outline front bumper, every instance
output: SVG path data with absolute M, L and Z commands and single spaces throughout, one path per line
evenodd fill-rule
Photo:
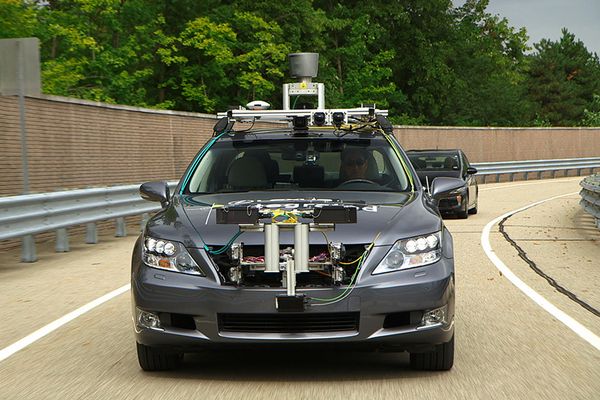
M 438 206 L 439 212 L 456 212 L 460 211 L 464 208 L 463 203 L 465 200 L 463 195 L 455 195 L 440 199 Z
M 452 259 L 443 258 L 436 263 L 425 267 L 372 276 L 363 275 L 349 297 L 330 305 L 309 305 L 301 314 L 356 313 L 358 320 L 357 329 L 320 332 L 249 332 L 224 330 L 218 315 L 226 314 L 246 314 L 275 316 L 285 314 L 277 311 L 275 304 L 275 296 L 285 293 L 285 289 L 260 289 L 225 286 L 208 279 L 152 269 L 142 264 L 135 268 L 132 277 L 132 297 L 134 316 L 136 308 L 162 315 L 174 314 L 188 316 L 193 323 L 186 328 L 164 325 L 160 328 L 141 327 L 134 321 L 136 340 L 144 345 L 190 351 L 209 346 L 283 343 L 288 344 L 350 344 L 355 348 L 363 347 L 396 350 L 425 350 L 451 339 L 454 329 L 454 279 Z M 435 309 L 447 305 L 447 322 L 422 327 L 420 317 L 427 310 Z M 340 294 L 344 288 L 326 289 L 300 289 L 296 292 L 312 297 L 330 298 Z M 403 323 L 390 324 L 390 315 L 410 315 Z

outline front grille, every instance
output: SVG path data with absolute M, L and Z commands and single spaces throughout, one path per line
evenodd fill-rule
M 441 199 L 439 202 L 439 206 L 438 206 L 440 209 L 445 208 L 455 207 L 459 205 L 459 204 L 456 198 L 449 198 L 447 199 Z
M 223 332 L 271 333 L 309 333 L 328 332 L 351 331 L 358 331 L 359 325 L 359 312 L 349 312 L 347 313 L 311 313 L 289 314 L 218 314 L 219 330 Z

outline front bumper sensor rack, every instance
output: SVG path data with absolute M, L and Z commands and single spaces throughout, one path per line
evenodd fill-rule
M 265 272 L 279 273 L 281 266 L 279 230 L 294 230 L 294 256 L 284 256 L 285 273 L 284 278 L 287 291 L 286 295 L 276 295 L 275 300 L 276 309 L 280 312 L 300 312 L 305 310 L 308 302 L 306 295 L 296 293 L 296 273 L 309 272 L 309 231 L 318 231 L 335 230 L 335 224 L 352 224 L 357 222 L 357 209 L 353 206 L 328 206 L 299 213 L 285 212 L 287 218 L 281 222 L 276 219 L 276 212 L 282 210 L 265 210 L 254 207 L 218 207 L 216 218 L 218 224 L 238 224 L 240 231 L 265 232 Z M 313 223 L 302 223 L 298 221 L 298 217 L 313 219 Z M 272 223 L 261 223 L 260 219 L 270 218 Z

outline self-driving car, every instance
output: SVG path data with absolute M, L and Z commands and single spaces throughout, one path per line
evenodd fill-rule
M 462 186 L 461 179 L 436 178 L 427 194 L 402 147 L 394 137 L 386 112 L 372 107 L 325 110 L 318 86 L 319 104 L 315 109 L 289 110 L 235 110 L 222 114 L 214 129 L 214 135 L 196 155 L 172 193 L 165 182 L 147 182 L 139 188 L 143 198 L 161 203 L 163 209 L 150 219 L 133 249 L 131 277 L 133 319 L 139 364 L 145 370 L 162 370 L 176 367 L 185 353 L 214 347 L 306 346 L 338 346 L 352 350 L 408 351 L 413 369 L 448 370 L 453 366 L 455 281 L 452 237 L 439 214 L 436 201 Z M 260 120 L 285 121 L 262 129 L 235 129 L 239 122 Z
M 427 188 L 438 177 L 451 177 L 463 180 L 463 186 L 451 192 L 439 200 L 438 208 L 443 213 L 452 213 L 460 218 L 467 219 L 469 214 L 476 214 L 478 211 L 478 186 L 475 176 L 478 170 L 471 165 L 465 153 L 460 149 L 456 149 L 440 150 L 437 149 L 433 150 L 411 150 L 406 152 L 421 182 Z

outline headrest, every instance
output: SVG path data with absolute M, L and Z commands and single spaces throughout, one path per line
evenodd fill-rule
M 232 188 L 241 189 L 268 188 L 267 176 L 262 163 L 254 157 L 244 156 L 244 157 L 234 160 L 229 168 L 228 177 L 228 183 Z
M 445 158 L 444 167 L 446 169 L 453 169 L 453 168 L 458 166 L 455 158 L 450 156 Z
M 295 166 L 293 172 L 293 180 L 301 187 L 322 187 L 324 183 L 324 167 L 316 165 L 303 165 L 301 166 Z

